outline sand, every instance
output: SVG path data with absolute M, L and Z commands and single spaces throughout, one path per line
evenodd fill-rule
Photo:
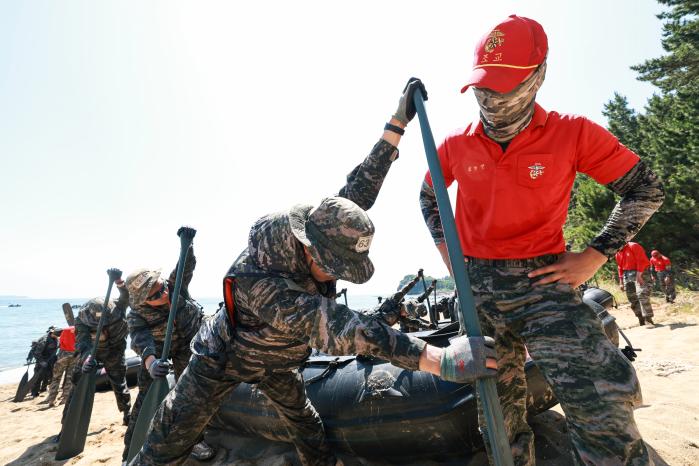
M 619 324 L 636 348 L 642 348 L 635 364 L 642 385 L 644 404 L 634 412 L 637 423 L 649 448 L 656 465 L 699 466 L 699 293 L 684 293 L 674 305 L 667 305 L 657 298 L 653 299 L 656 310 L 656 327 L 651 329 L 640 326 L 626 303 L 613 312 Z M 112 392 L 97 393 L 86 446 L 83 453 L 67 461 L 53 461 L 57 445 L 50 440 L 59 432 L 62 406 L 50 408 L 38 403 L 43 397 L 17 404 L 10 401 L 16 391 L 16 384 L 0 385 L 0 464 L 21 465 L 120 465 L 124 429 Z M 537 436 L 537 464 L 545 466 L 561 466 L 570 464 L 569 448 L 564 419 L 559 406 L 536 417 L 532 423 Z M 292 449 L 287 444 L 267 444 L 265 448 L 260 448 L 259 443 L 241 439 L 238 451 L 219 451 L 214 460 L 203 464 L 190 460 L 187 464 L 287 465 L 296 463 Z M 356 458 L 343 458 L 346 464 L 371 464 Z M 469 465 L 483 464 L 483 455 L 478 455 Z M 136 389 L 132 389 L 132 398 L 136 396 Z

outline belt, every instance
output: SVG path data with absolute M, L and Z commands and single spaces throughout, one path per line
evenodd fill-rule
M 524 268 L 541 267 L 555 263 L 561 255 L 559 254 L 550 254 L 524 259 L 488 259 L 465 256 L 465 259 L 470 263 L 478 265 L 483 265 L 495 267 L 505 267 Z

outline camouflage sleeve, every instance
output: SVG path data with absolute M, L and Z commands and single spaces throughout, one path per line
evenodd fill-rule
M 312 347 L 329 354 L 338 355 L 359 354 L 376 356 L 389 361 L 395 365 L 410 370 L 418 370 L 419 357 L 427 343 L 402 333 L 390 327 L 379 320 L 354 311 L 330 298 L 288 290 L 277 295 L 274 300 L 270 300 L 271 305 L 258 308 L 258 315 L 272 327 L 308 344 Z
M 136 312 L 132 309 L 127 316 L 127 322 L 131 339 L 131 347 L 144 361 L 148 356 L 152 355 L 156 356 L 156 351 L 155 342 L 147 322 Z
M 347 177 L 347 184 L 339 191 L 338 196 L 351 200 L 365 210 L 370 209 L 376 200 L 384 180 L 389 170 L 392 163 L 398 156 L 398 149 L 394 146 L 382 139 L 374 145 L 371 152 L 362 163 L 355 167 Z
M 600 234 L 591 241 L 590 246 L 599 251 L 607 257 L 611 257 L 629 241 L 633 238 L 656 210 L 661 206 L 664 199 L 664 192 L 662 184 L 656 175 L 643 161 L 640 161 L 624 175 L 604 186 L 621 196 Z
M 185 262 L 185 266 L 183 272 L 183 276 L 181 288 L 181 293 L 185 298 L 189 298 L 188 286 L 190 283 L 193 277 L 194 270 L 196 266 L 196 260 L 193 249 L 193 245 L 191 245 L 186 258 Z M 170 283 L 175 284 L 176 280 L 177 269 L 179 265 L 179 261 L 175 266 L 168 279 Z
M 419 196 L 420 206 L 424 220 L 436 245 L 443 243 L 445 242 L 443 229 L 440 218 L 438 206 L 434 189 L 427 182 L 423 181 Z
M 124 284 L 121 286 L 117 286 L 119 293 L 119 297 L 115 305 L 115 311 L 117 312 L 121 311 L 125 311 L 128 306 L 129 302 L 129 295 L 128 290 Z
M 90 350 L 92 346 L 92 341 L 90 329 L 82 320 L 79 313 L 75 320 L 75 332 L 76 338 L 75 347 L 76 353 L 81 354 L 86 352 Z

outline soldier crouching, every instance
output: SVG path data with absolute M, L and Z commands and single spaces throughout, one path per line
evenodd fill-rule
M 82 305 L 75 320 L 76 337 L 75 350 L 77 361 L 73 374 L 73 386 L 75 387 L 83 373 L 90 372 L 94 370 L 98 362 L 102 363 L 106 371 L 109 382 L 114 393 L 119 411 L 123 413 L 123 424 L 128 425 L 130 407 L 130 395 L 126 380 L 125 348 L 128 331 L 125 315 L 129 300 L 129 295 L 123 280 L 119 279 L 115 283 L 119 292 L 118 300 L 111 299 L 105 311 L 104 298 L 94 297 Z M 103 312 L 107 312 L 99 341 L 95 342 L 97 328 Z M 98 344 L 94 359 L 88 356 L 94 344 Z M 65 405 L 63 416 L 65 417 L 72 395 L 72 391 Z
M 271 401 L 285 424 L 303 465 L 336 465 L 336 459 L 326 442 L 322 421 L 307 396 L 299 369 L 314 348 L 333 355 L 362 354 L 379 356 L 400 367 L 411 370 L 425 370 L 449 380 L 463 382 L 494 374 L 495 363 L 489 341 L 483 338 L 460 337 L 447 349 L 436 348 L 392 328 L 385 322 L 395 322 L 401 309 L 398 304 L 384 307 L 385 320 L 360 314 L 335 301 L 337 279 L 360 283 L 368 281 L 375 270 L 367 254 L 375 229 L 365 210 L 373 205 L 384 178 L 397 153 L 398 134 L 388 134 L 388 129 L 369 155 L 351 174 L 337 197 L 327 198 L 317 206 L 299 205 L 288 211 L 268 215 L 258 220 L 250 230 L 247 247 L 234 263 L 224 281 L 225 307 L 204 322 L 192 343 L 193 355 L 187 368 L 154 417 L 147 440 L 131 465 L 181 464 L 224 398 L 241 382 L 255 384 Z M 412 101 L 412 93 L 421 83 L 411 81 L 404 91 L 401 105 Z

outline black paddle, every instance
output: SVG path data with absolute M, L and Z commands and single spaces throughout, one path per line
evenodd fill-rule
M 26 365 L 27 369 L 20 382 L 17 389 L 16 394 L 12 402 L 19 402 L 23 401 L 30 389 L 32 385 L 28 383 L 29 375 L 28 377 L 29 370 L 29 366 L 32 364 L 29 360 Z
M 68 459 L 82 452 L 84 448 L 93 406 L 96 384 L 96 371 L 81 374 L 78 384 L 73 389 L 70 404 L 63 423 L 57 452 L 55 457 L 57 461 Z M 101 332 L 109 311 L 109 300 L 113 283 L 121 278 L 121 271 L 117 269 L 110 269 L 107 271 L 109 278 L 109 283 L 100 319 L 96 330 L 95 341 L 92 347 L 89 357 L 94 359 L 98 348 Z
M 150 386 L 141 406 L 132 436 L 127 459 L 129 463 L 140 450 L 143 445 L 152 420 L 159 406 L 169 392 L 169 385 L 166 377 L 157 377 Z M 174 323 L 181 286 L 186 258 L 196 232 L 193 228 L 182 227 L 178 232 L 180 239 L 181 247 L 174 290 L 171 300 L 171 306 L 169 314 L 162 354 L 159 359 L 163 361 L 168 360 Z
M 413 97 L 413 101 L 419 120 L 429 168 L 438 205 L 440 219 L 443 227 L 446 244 L 459 299 L 459 309 L 463 318 L 462 324 L 468 336 L 481 336 L 482 334 L 477 316 L 469 279 L 466 269 L 452 209 L 436 148 L 424 105 L 424 98 L 421 90 L 417 89 Z M 513 466 L 513 460 L 494 378 L 476 379 L 475 385 L 483 410 L 487 428 L 487 438 L 490 444 L 494 463 L 498 466 Z

